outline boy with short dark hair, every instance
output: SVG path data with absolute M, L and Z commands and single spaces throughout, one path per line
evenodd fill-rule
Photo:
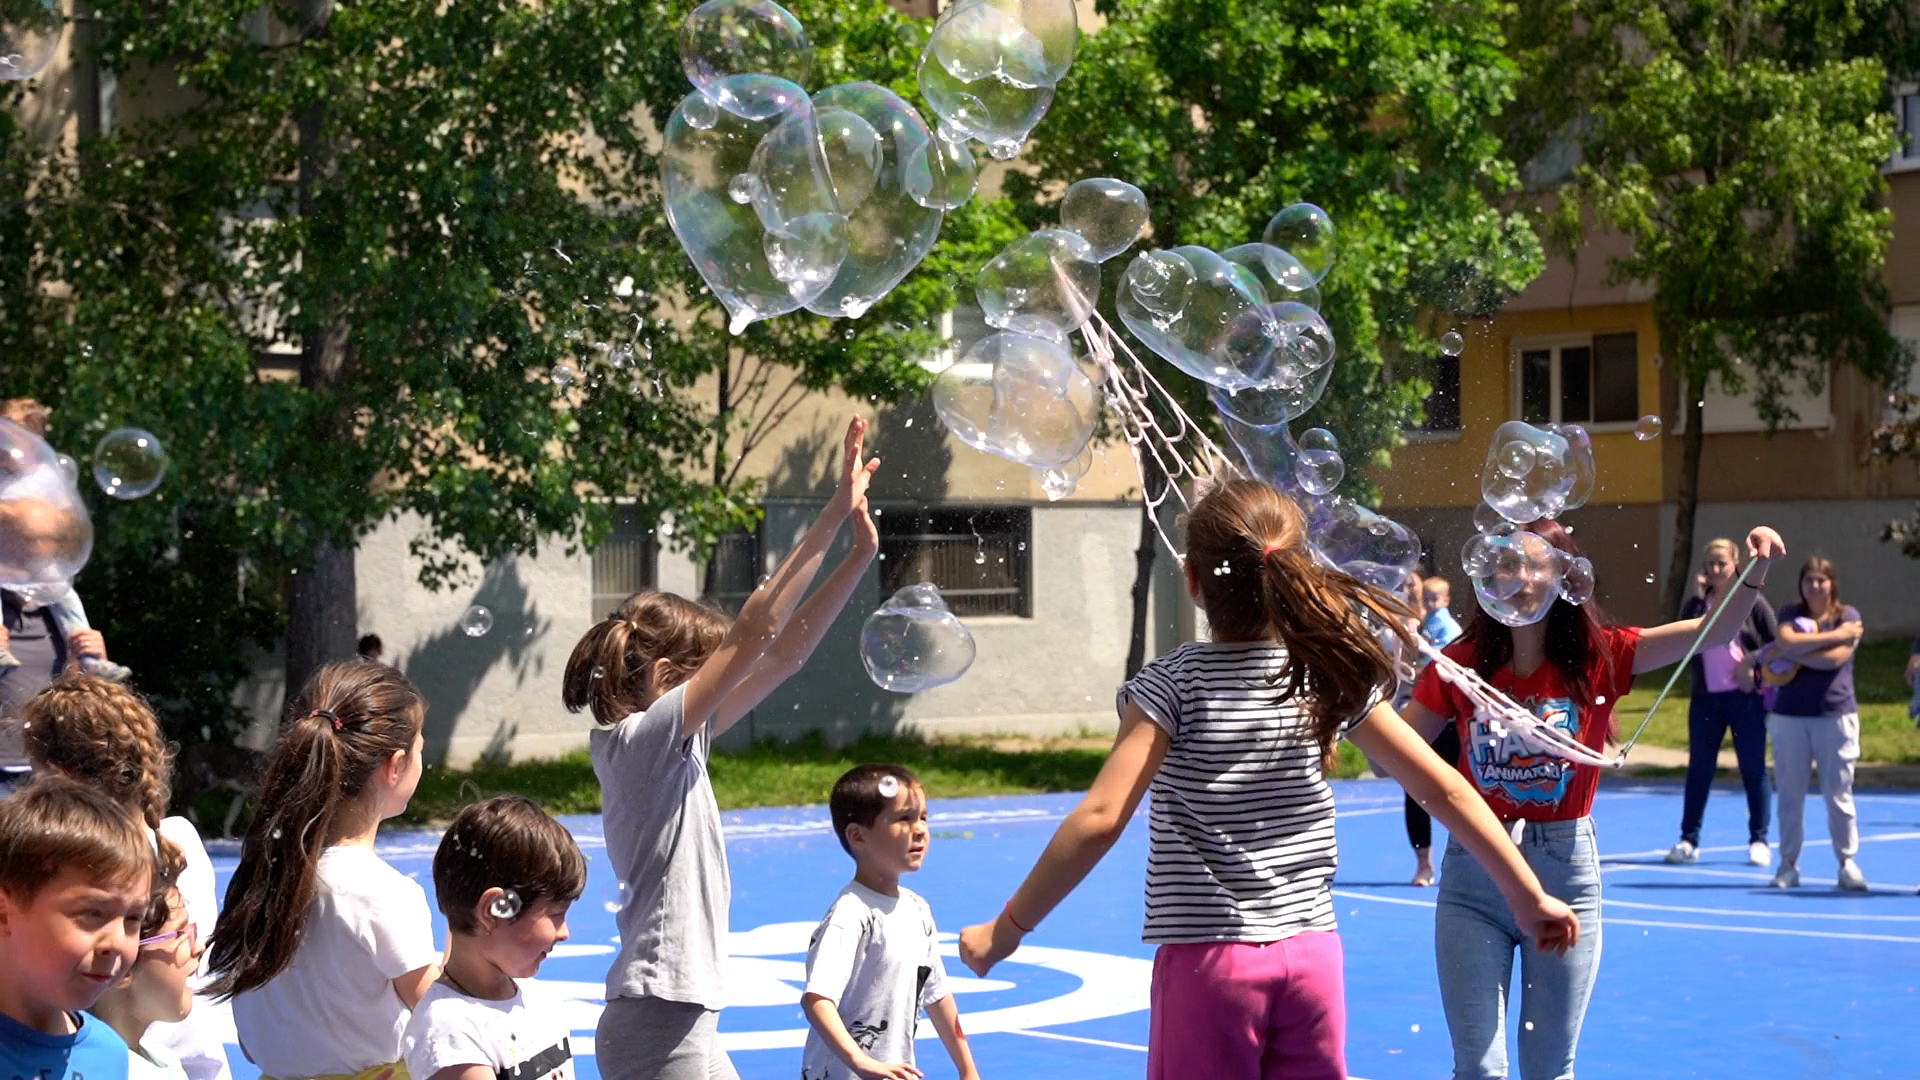
M 432 866 L 436 900 L 449 925 L 449 945 L 443 972 L 414 1008 L 403 1043 L 408 1075 L 415 1080 L 572 1080 L 574 1073 L 567 1020 L 543 1001 L 527 1002 L 520 980 L 531 979 L 554 946 L 567 939 L 566 911 L 585 888 L 586 862 L 568 830 L 531 801 L 518 795 L 501 795 L 468 807 L 459 814 L 442 839 Z
M 84 1015 L 133 965 L 143 919 L 148 910 L 155 855 L 146 829 L 105 793 L 70 779 L 49 776 L 30 783 L 0 805 L 0 1076 L 37 1080 L 127 1080 L 130 1058 L 126 1044 L 105 1022 Z
M 896 765 L 860 765 L 838 778 L 830 797 L 830 812 L 837 839 L 855 862 L 855 874 L 823 918 L 810 943 L 802 1008 L 810 1024 L 802 1061 L 801 1080 L 845 1080 L 856 1077 L 915 1078 L 914 1045 L 918 1013 L 924 1007 L 962 1080 L 977 1080 L 978 1076 L 951 993 L 947 992 L 934 919 L 925 900 L 899 885 L 901 875 L 920 869 L 928 843 L 925 790 L 911 772 Z

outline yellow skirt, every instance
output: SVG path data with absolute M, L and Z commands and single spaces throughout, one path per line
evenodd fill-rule
M 353 1074 L 325 1075 L 302 1079 L 306 1080 L 410 1080 L 404 1061 L 377 1065 Z M 262 1076 L 261 1080 L 293 1080 L 293 1078 L 278 1078 Z

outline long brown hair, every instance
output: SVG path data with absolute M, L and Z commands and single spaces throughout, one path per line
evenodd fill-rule
M 1800 607 L 1811 617 L 1804 591 L 1804 580 L 1809 573 L 1818 573 L 1827 578 L 1830 584 L 1827 608 L 1816 622 L 1828 629 L 1839 625 L 1839 615 L 1843 611 L 1839 584 L 1832 561 L 1824 556 L 1816 554 L 1809 557 L 1803 565 L 1797 578 L 1796 592 Z
M 210 944 L 210 968 L 217 976 L 207 992 L 222 999 L 262 986 L 287 968 L 299 945 L 317 886 L 317 866 L 340 809 L 361 795 L 374 775 L 396 753 L 410 753 L 425 712 L 418 691 L 396 668 L 358 659 L 328 664 L 314 673 L 292 703 L 256 803 L 258 808 L 243 842 L 240 861 L 228 888 L 222 914 Z
M 722 612 L 671 593 L 649 590 L 631 595 L 618 609 L 588 629 L 572 651 L 563 673 L 563 704 L 572 713 L 589 707 L 597 723 L 609 726 L 648 706 L 659 696 L 689 678 L 719 646 L 731 623 Z M 671 670 L 656 687 L 652 667 L 660 659 L 668 660 Z
M 1558 596 L 1546 615 L 1546 634 L 1543 649 L 1546 662 L 1552 664 L 1576 701 L 1588 707 L 1594 704 L 1595 675 L 1604 686 L 1613 683 L 1612 654 L 1602 647 L 1604 627 L 1611 624 L 1594 598 L 1578 606 Z M 1481 678 L 1490 680 L 1496 671 L 1510 663 L 1513 655 L 1512 629 L 1494 619 L 1476 604 L 1475 613 L 1460 641 L 1472 650 L 1473 666 Z M 1522 527 L 1570 555 L 1578 557 L 1583 554 L 1569 532 L 1555 520 L 1541 519 Z M 1610 736 L 1618 725 L 1610 720 Z
M 158 829 L 170 801 L 172 752 L 149 705 L 136 693 L 122 685 L 74 671 L 61 676 L 20 707 L 26 753 L 36 769 L 50 769 L 98 788 L 143 818 L 149 828 Z
M 1407 640 L 1404 622 L 1413 613 L 1394 595 L 1317 564 L 1306 542 L 1306 520 L 1298 505 L 1265 482 L 1232 478 L 1213 485 L 1186 516 L 1187 564 L 1200 592 L 1209 624 L 1226 640 L 1278 639 L 1288 651 L 1278 702 L 1304 696 L 1312 721 L 1311 731 L 1326 763 L 1330 763 L 1339 726 L 1363 711 L 1377 688 L 1394 680 L 1394 662 L 1368 625 L 1370 621 Z

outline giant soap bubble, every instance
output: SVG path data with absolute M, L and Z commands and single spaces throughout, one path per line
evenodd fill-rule
M 930 209 L 949 210 L 959 207 L 971 198 L 978 182 L 978 166 L 965 137 L 945 126 L 934 129 L 932 138 L 922 146 L 908 150 L 903 161 L 903 184 L 910 197 L 919 204 Z
M 89 559 L 94 535 L 88 512 L 74 484 L 60 466 L 59 457 L 40 437 L 11 421 L 0 419 L 0 586 L 18 591 L 37 592 L 50 598 L 63 591 Z
M 1548 430 L 1516 420 L 1501 424 L 1492 438 L 1482 476 L 1482 494 L 1486 504 L 1514 524 L 1523 524 L 1582 505 L 1593 491 L 1595 475 L 1590 443 L 1584 430 L 1574 425 L 1558 425 Z
M 922 55 L 918 71 L 919 89 L 944 126 L 987 145 L 994 158 L 1012 158 L 1051 103 L 1055 84 L 1064 76 L 1077 46 L 1077 19 L 1074 0 L 963 0 L 942 12 Z
M 1265 311 L 1266 297 L 1257 280 L 1248 270 L 1203 247 L 1185 246 L 1168 251 L 1150 251 L 1137 256 L 1128 266 L 1119 289 L 1116 306 L 1122 321 L 1137 339 L 1172 364 L 1202 381 L 1232 391 L 1264 383 L 1271 367 L 1276 326 Z
M 834 85 L 813 96 L 813 108 L 836 205 L 846 219 L 846 254 L 829 286 L 806 303 L 808 310 L 828 316 L 859 317 L 916 266 L 936 241 L 944 214 L 914 198 L 911 162 L 918 160 L 924 169 L 933 136 L 915 110 L 891 91 L 868 82 Z
M 1320 302 L 1319 292 L 1313 277 L 1299 261 L 1288 252 L 1265 243 L 1256 242 L 1236 246 L 1221 252 L 1223 258 L 1247 267 L 1259 279 L 1269 299 L 1302 302 L 1317 310 Z
M 849 250 L 847 221 L 836 202 L 811 100 L 797 84 L 770 75 L 727 75 L 684 99 L 668 120 L 661 157 L 664 204 L 670 224 L 704 280 L 730 313 L 730 330 L 737 334 L 753 321 L 796 310 L 829 290 Z
M 1088 321 L 1100 291 L 1100 265 L 1086 239 L 1065 229 L 1042 229 L 1015 241 L 983 266 L 975 280 L 976 300 L 988 325 L 1022 333 L 1062 338 Z
M 754 74 L 773 76 L 804 86 L 812 70 L 812 50 L 802 24 L 788 10 L 768 0 L 709 0 L 690 13 L 682 24 L 679 44 L 683 69 L 689 81 L 723 107 L 738 107 L 729 101 L 732 89 L 722 81 L 728 76 Z
M 46 68 L 55 54 L 63 25 L 63 17 L 58 3 L 53 0 L 8 0 L 0 6 L 0 81 L 18 81 L 34 78 Z
M 1541 535 L 1523 529 L 1503 535 L 1477 534 L 1466 542 L 1462 552 L 1462 568 L 1470 578 L 1480 607 L 1498 621 L 1512 628 L 1543 620 L 1561 594 L 1562 579 L 1571 560 Z
M 1307 412 L 1320 400 L 1331 377 L 1332 367 L 1328 365 L 1287 386 L 1270 377 L 1268 381 L 1234 391 L 1230 393 L 1216 386 L 1208 386 L 1208 396 L 1218 412 L 1255 427 L 1282 426 Z
M 874 683 L 884 689 L 904 693 L 916 693 L 955 681 L 968 670 L 977 653 L 973 637 L 961 621 L 948 608 L 935 585 L 924 582 L 899 589 L 863 623 L 860 650 L 862 661 Z
M 1271 219 L 1265 228 L 1262 239 L 1265 244 L 1285 251 L 1309 276 L 1308 285 L 1317 284 L 1331 268 L 1334 258 L 1334 225 L 1327 212 L 1312 204 L 1298 203 L 1284 208 Z
M 1077 181 L 1068 188 L 1060 206 L 1060 217 L 1063 227 L 1083 237 L 1092 248 L 1096 261 L 1104 262 L 1126 251 L 1141 235 L 1149 221 L 1149 208 L 1144 193 L 1137 187 L 1124 181 L 1108 178 L 1090 178 Z
M 1048 468 L 1071 461 L 1085 448 L 1098 421 L 1100 392 L 1061 341 L 1003 330 L 978 341 L 962 358 L 938 374 L 932 388 L 933 405 L 946 426 L 967 445 L 1031 467 Z
M 1421 554 L 1420 540 L 1407 526 L 1344 497 L 1336 496 L 1302 503 L 1307 512 L 1309 542 L 1322 558 L 1350 576 L 1388 592 L 1398 593 L 1414 570 Z
M 1298 478 L 1300 452 L 1285 423 L 1258 427 L 1241 421 L 1232 413 L 1222 410 L 1221 415 L 1223 427 L 1229 439 L 1238 451 L 1249 475 L 1264 482 L 1299 502 L 1306 508 L 1314 501 L 1314 497 L 1300 486 Z

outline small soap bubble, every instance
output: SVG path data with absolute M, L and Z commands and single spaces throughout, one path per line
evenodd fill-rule
M 1334 226 L 1330 214 L 1310 203 L 1298 203 L 1281 210 L 1267 224 L 1262 237 L 1264 243 L 1286 251 L 1304 267 L 1310 276 L 1310 284 L 1316 284 L 1325 277 L 1334 260 Z
M 1524 1026 L 1525 1030 L 1530 1031 L 1534 1030 L 1534 1023 L 1531 1021 L 1525 1021 Z
M 1656 579 L 1656 575 L 1653 573 L 1647 573 L 1644 578 L 1645 583 L 1651 585 L 1655 583 Z
M 629 899 L 629 887 L 626 881 L 617 881 L 603 890 L 603 909 L 610 914 L 616 914 L 625 908 Z
M 565 362 L 554 364 L 549 374 L 551 381 L 556 387 L 564 387 L 570 385 L 575 381 L 577 376 L 573 367 Z
M 136 428 L 121 428 L 107 433 L 96 445 L 92 460 L 92 472 L 97 485 L 106 495 L 125 500 L 139 498 L 151 493 L 163 479 L 168 466 L 168 458 L 157 437 L 145 430 Z
M 59 463 L 58 456 L 43 439 L 12 421 L 0 419 L 0 586 L 48 602 L 67 592 L 72 579 L 86 564 L 92 551 L 93 529 L 84 500 Z
M 1439 343 L 1442 355 L 1450 357 L 1457 357 L 1464 349 L 1464 338 L 1457 330 L 1449 330 L 1441 335 Z
M 476 605 L 467 608 L 460 621 L 460 628 L 466 636 L 476 638 L 484 636 L 494 627 L 494 617 L 491 611 L 483 606 Z
M 70 486 L 77 486 L 79 477 L 79 467 L 77 461 L 69 455 L 62 453 L 55 453 L 55 463 L 60 473 Z
M 1640 417 L 1636 423 L 1634 430 L 1635 438 L 1640 441 L 1649 441 L 1657 437 L 1662 433 L 1663 423 L 1662 418 L 1655 414 L 1648 414 Z
M 1148 201 L 1138 187 L 1124 181 L 1108 178 L 1081 179 L 1069 187 L 1060 205 L 1060 219 L 1063 227 L 1079 235 L 1089 243 L 1096 261 L 1104 262 L 1126 251 L 1141 235 L 1149 220 Z
M 491 901 L 488 910 L 489 914 L 498 919 L 511 920 L 517 917 L 523 909 L 522 897 L 513 889 L 506 889 Z
M 34 78 L 48 66 L 56 52 L 64 22 L 61 7 L 55 0 L 18 0 L 0 9 L 0 81 L 20 81 Z
M 746 205 L 752 203 L 756 195 L 757 179 L 752 174 L 743 172 L 733 176 L 728 184 L 728 194 L 732 201 L 741 205 Z
M 797 84 L 805 84 L 813 66 L 811 47 L 801 23 L 789 11 L 767 0 L 711 0 L 692 11 L 682 23 L 679 43 L 683 69 L 689 81 L 704 91 L 726 75 L 763 74 L 776 76 Z
M 900 589 L 866 620 L 862 630 L 860 649 L 862 661 L 874 683 L 883 689 L 904 693 L 916 693 L 958 680 L 970 668 L 976 653 L 974 638 L 961 621 L 948 609 L 936 585 L 924 582 Z
M 1498 459 L 1498 468 L 1502 475 L 1512 479 L 1521 479 L 1534 469 L 1537 458 L 1533 447 L 1524 442 L 1516 440 L 1508 443 L 1500 449 Z
M 1325 495 L 1337 488 L 1344 476 L 1345 465 L 1335 436 L 1325 428 L 1312 428 L 1303 433 L 1297 441 L 1299 454 L 1295 467 L 1295 477 L 1300 486 L 1315 495 Z

